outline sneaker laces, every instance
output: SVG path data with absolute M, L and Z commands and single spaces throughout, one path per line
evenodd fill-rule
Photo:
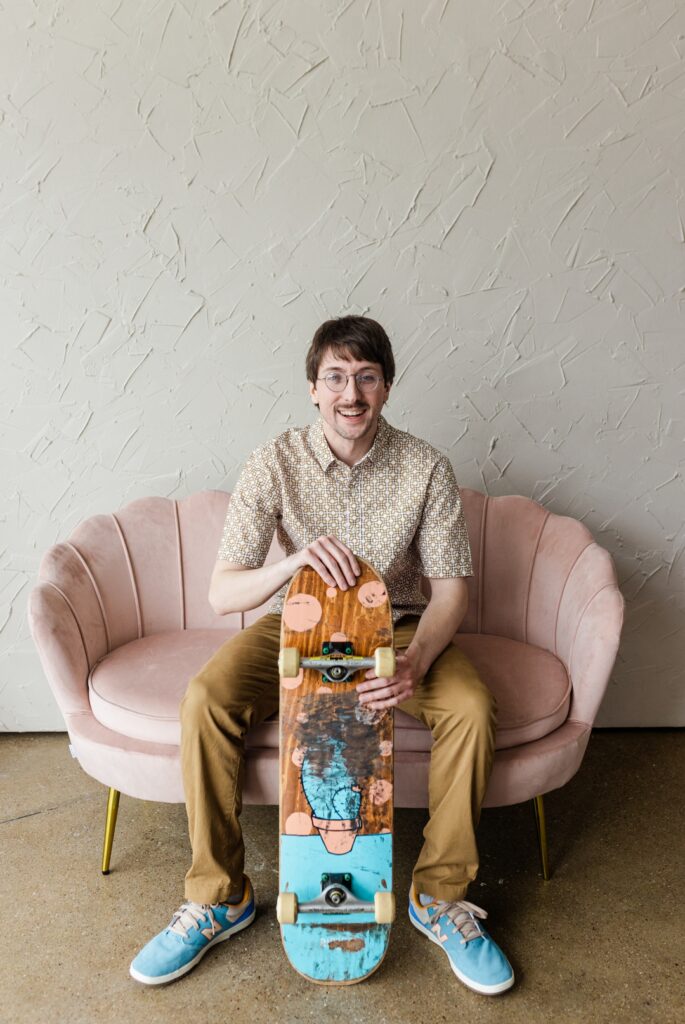
M 223 929 L 216 920 L 211 906 L 188 901 L 184 903 L 174 914 L 168 929 L 186 939 L 190 927 L 200 931 L 200 923 L 204 918 L 208 918 L 207 930 L 211 930 L 210 938 Z M 204 928 L 202 934 L 206 934 Z
M 438 934 L 440 930 L 439 918 L 446 917 L 454 926 L 453 934 L 460 932 L 462 937 L 461 942 L 465 944 L 474 939 L 487 936 L 476 919 L 487 919 L 487 912 L 474 904 L 467 901 L 434 901 L 433 905 L 437 908 L 433 920 L 432 930 Z

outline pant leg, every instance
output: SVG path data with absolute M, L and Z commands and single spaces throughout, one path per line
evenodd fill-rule
M 240 894 L 243 886 L 244 844 L 239 819 L 242 807 L 242 792 L 244 773 L 244 738 L 247 730 L 279 710 L 279 680 L 277 664 L 280 636 L 280 615 L 268 614 L 226 641 L 190 682 L 180 706 L 181 732 L 181 763 L 192 852 L 192 863 L 185 880 L 185 898 L 202 903 L 220 902 Z
M 491 692 L 482 681 L 472 663 L 456 645 L 450 644 L 435 661 L 418 686 L 414 696 L 398 707 L 428 725 L 433 737 L 429 776 L 429 819 L 424 830 L 424 844 L 414 869 L 413 878 L 417 890 L 445 900 L 464 899 L 468 885 L 478 874 L 478 854 L 475 833 L 494 758 L 496 723 L 496 702 Z M 407 647 L 415 632 L 418 618 L 407 619 L 399 623 L 395 631 L 395 645 L 400 650 Z

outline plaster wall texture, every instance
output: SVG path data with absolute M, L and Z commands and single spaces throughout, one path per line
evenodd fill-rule
M 327 317 L 364 312 L 383 323 L 395 344 L 399 372 L 387 412 L 389 421 L 429 440 L 450 457 L 460 483 L 497 495 L 519 493 L 583 521 L 614 557 L 628 606 L 623 644 L 598 725 L 681 725 L 685 589 L 683 296 L 685 288 L 685 3 L 681 0 L 539 0 L 403 2 L 195 0 L 63 0 L 58 4 L 8 0 L 0 15 L 0 305 L 3 497 L 1 515 L 0 729 L 62 729 L 28 632 L 25 605 L 44 549 L 65 537 L 81 519 L 150 493 L 178 497 L 209 487 L 231 489 L 249 450 L 284 429 L 313 419 L 302 370 L 304 353 L 316 327 Z

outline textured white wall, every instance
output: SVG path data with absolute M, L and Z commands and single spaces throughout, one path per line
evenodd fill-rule
M 685 722 L 682 693 L 684 579 L 683 386 L 682 306 L 685 287 L 685 3 L 681 0 L 504 0 L 256 2 L 115 0 L 7 1 L 0 14 L 0 304 L 3 499 L 0 728 L 62 728 L 29 637 L 24 610 L 42 552 L 85 517 L 147 494 L 178 496 L 206 487 L 231 488 L 243 458 L 257 443 L 311 417 L 303 373 L 303 354 L 317 324 L 331 316 L 361 311 L 381 320 L 394 342 L 400 371 L 388 412 L 390 421 L 433 442 L 451 457 L 460 483 L 496 494 L 521 493 L 583 521 L 614 556 L 629 605 L 622 650 L 599 724 L 672 724 Z

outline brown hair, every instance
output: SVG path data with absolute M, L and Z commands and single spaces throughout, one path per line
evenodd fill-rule
M 325 321 L 316 331 L 306 357 L 306 369 L 307 379 L 315 385 L 321 360 L 328 349 L 332 350 L 334 354 L 380 364 L 382 368 L 384 380 L 388 386 L 393 383 L 395 372 L 395 364 L 391 344 L 386 332 L 378 322 L 368 317 L 350 315 Z

